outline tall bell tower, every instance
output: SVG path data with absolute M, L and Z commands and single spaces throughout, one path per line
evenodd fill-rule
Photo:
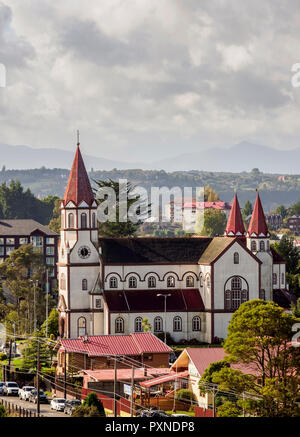
M 80 142 L 78 137 L 77 148 L 64 197 L 61 201 L 61 221 L 60 240 L 58 261 L 59 301 L 58 305 L 59 317 L 59 329 L 61 337 L 70 338 L 101 333 L 103 324 L 101 308 L 101 303 L 95 301 L 100 294 L 95 293 L 99 279 L 99 259 L 98 236 L 97 217 L 96 213 L 97 205 L 80 150 Z

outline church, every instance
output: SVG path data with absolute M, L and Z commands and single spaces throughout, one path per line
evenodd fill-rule
M 229 322 L 233 313 L 243 302 L 254 299 L 276 300 L 288 309 L 292 295 L 287 291 L 285 262 L 270 246 L 270 236 L 258 192 L 248 231 L 245 230 L 238 200 L 235 194 L 224 237 L 158 238 L 98 238 L 97 206 L 78 144 L 64 197 L 61 202 L 61 226 L 58 256 L 59 312 L 60 337 L 71 338 L 88 335 L 126 334 L 143 331 L 143 319 L 147 318 L 154 334 L 168 333 L 174 341 L 191 340 L 213 344 L 225 338 Z

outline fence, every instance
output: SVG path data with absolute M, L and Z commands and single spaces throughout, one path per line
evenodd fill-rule
M 38 417 L 36 412 L 24 408 L 13 403 L 3 399 L 0 399 L 0 404 L 2 404 L 8 412 L 10 414 L 12 413 L 20 417 Z M 42 415 L 39 416 L 42 417 Z
M 213 417 L 213 410 L 211 409 L 205 409 L 198 406 L 195 406 L 195 417 Z

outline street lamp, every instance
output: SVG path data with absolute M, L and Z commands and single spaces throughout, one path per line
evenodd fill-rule
M 166 305 L 167 297 L 170 297 L 171 296 L 170 292 L 169 294 L 157 294 L 157 297 L 164 297 L 164 341 L 166 345 Z

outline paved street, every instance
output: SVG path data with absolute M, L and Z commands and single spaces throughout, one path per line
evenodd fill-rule
M 36 411 L 36 405 L 27 401 L 19 400 L 19 398 L 15 396 L 0 396 L 0 399 L 2 399 L 10 402 L 23 408 L 25 408 L 32 411 Z M 47 417 L 66 417 L 64 418 L 71 417 L 63 413 L 55 411 L 50 409 L 50 404 L 41 404 L 40 407 L 40 412 L 42 416 Z

